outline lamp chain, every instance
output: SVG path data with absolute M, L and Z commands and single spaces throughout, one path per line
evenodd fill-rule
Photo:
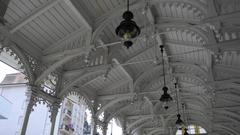
M 162 57 L 163 71 L 164 82 L 164 86 L 166 86 L 165 73 L 164 59 L 163 52 L 163 45 L 160 46 L 161 49 Z
M 177 83 L 175 83 L 176 94 L 177 102 L 177 108 L 178 114 L 180 114 L 179 109 L 179 98 L 177 86 Z
M 127 0 L 127 11 L 129 11 L 129 0 Z

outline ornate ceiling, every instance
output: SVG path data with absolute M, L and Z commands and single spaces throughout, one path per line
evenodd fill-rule
M 129 49 L 124 48 L 121 40 L 115 35 L 115 29 L 120 23 L 122 14 L 126 9 L 126 2 L 121 0 L 11 0 L 4 17 L 7 22 L 5 26 L 1 26 L 1 42 L 3 49 L 2 54 L 8 54 L 15 57 L 18 62 L 18 67 L 24 70 L 31 85 L 38 86 L 49 85 L 50 90 L 41 90 L 49 100 L 53 97 L 62 98 L 72 92 L 76 92 L 85 98 L 87 103 L 96 117 L 104 113 L 106 122 L 114 117 L 119 119 L 121 126 L 126 127 L 126 131 L 132 134 L 149 134 L 154 135 L 175 133 L 176 109 L 174 82 L 178 81 L 181 103 L 185 103 L 189 123 L 202 126 L 211 135 L 238 135 L 240 122 L 240 53 L 240 27 L 240 1 L 234 0 L 130 0 L 130 10 L 134 13 L 136 22 L 141 28 L 141 35 L 134 40 L 134 45 Z M 174 101 L 169 104 L 169 109 L 165 110 L 159 99 L 162 93 L 161 89 L 163 85 L 163 75 L 160 50 L 159 45 L 165 45 L 164 58 L 166 63 L 167 84 Z

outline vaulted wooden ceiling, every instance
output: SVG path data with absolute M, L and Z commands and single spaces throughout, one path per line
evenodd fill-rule
M 73 90 L 78 92 L 88 100 L 90 107 L 93 100 L 100 106 L 95 115 L 101 115 L 104 111 L 107 121 L 114 117 L 119 119 L 122 125 L 126 121 L 128 133 L 151 134 L 155 135 L 169 133 L 174 125 L 176 118 L 176 102 L 169 103 L 169 110 L 164 110 L 159 99 L 162 93 L 163 79 L 161 57 L 159 45 L 165 45 L 164 59 L 167 63 L 167 82 L 172 96 L 176 101 L 174 85 L 174 80 L 178 81 L 181 102 L 186 103 L 186 109 L 189 115 L 189 122 L 204 127 L 209 134 L 227 135 L 238 135 L 240 122 L 240 91 L 240 45 L 240 18 L 240 1 L 234 0 L 130 0 L 130 9 L 134 14 L 136 23 L 141 27 L 141 35 L 135 39 L 133 47 L 129 49 L 124 48 L 121 40 L 115 35 L 115 29 L 122 19 L 121 15 L 126 9 L 126 1 L 122 0 L 11 0 L 6 13 L 4 17 L 7 23 L 5 28 L 8 32 L 11 43 L 16 45 L 22 52 L 32 58 L 28 61 L 34 70 L 35 84 L 40 84 L 45 80 L 53 79 L 55 83 L 60 80 L 60 85 L 54 92 L 58 97 L 62 97 Z

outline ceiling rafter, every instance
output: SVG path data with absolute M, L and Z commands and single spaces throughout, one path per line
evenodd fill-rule
M 109 8 L 106 1 L 98 5 L 94 3 L 96 7 L 90 9 L 88 3 L 82 1 L 78 3 L 73 0 L 52 0 L 47 2 L 54 5 L 46 5 L 46 8 L 41 6 L 11 26 L 10 33 L 14 44 L 19 42 L 25 46 L 21 46 L 24 50 L 30 50 L 43 64 L 49 67 L 42 74 L 36 73 L 38 75 L 34 85 L 38 85 L 44 81 L 47 76 L 53 72 L 62 70 L 64 80 L 61 95 L 63 97 L 70 91 L 77 92 L 90 99 L 89 103 L 92 104 L 92 100 L 97 101 L 101 107 L 93 112 L 99 116 L 106 111 L 108 115 L 107 121 L 116 116 L 118 119 L 131 117 L 135 119 L 128 119 L 125 121 L 130 132 L 134 134 L 142 134 L 145 129 L 153 127 L 150 131 L 143 133 L 157 134 L 161 134 L 162 128 L 167 133 L 166 128 L 175 124 L 176 106 L 172 101 L 170 108 L 162 114 L 163 110 L 162 105 L 158 98 L 161 93 L 162 81 L 162 77 L 158 75 L 162 65 L 152 66 L 140 62 L 139 59 L 148 59 L 149 62 L 158 63 L 158 53 L 155 59 L 152 53 L 157 45 L 152 44 L 137 50 L 124 51 L 118 46 L 112 46 L 113 44 L 105 44 L 98 39 L 106 33 L 109 39 L 114 36 L 113 27 L 120 16 L 125 9 L 125 5 L 117 3 Z M 213 131 L 217 133 L 225 130 L 230 134 L 236 134 L 237 128 L 229 122 L 237 124 L 240 120 L 237 112 L 238 110 L 236 106 L 232 108 L 227 106 L 232 104 L 237 105 L 239 94 L 238 89 L 240 89 L 240 79 L 236 77 L 240 71 L 237 55 L 224 57 L 229 53 L 240 51 L 238 29 L 236 24 L 240 15 L 237 9 L 236 5 L 232 5 L 234 12 L 227 8 L 220 13 L 217 8 L 224 8 L 232 4 L 218 2 L 218 7 L 215 4 L 213 0 L 179 0 L 136 0 L 131 3 L 131 9 L 140 17 L 135 20 L 143 24 L 141 19 L 144 19 L 139 11 L 144 9 L 148 22 L 142 29 L 155 28 L 152 34 L 146 32 L 144 36 L 154 37 L 160 46 L 162 43 L 160 35 L 166 35 L 164 42 L 166 49 L 164 57 L 170 70 L 167 74 L 173 77 L 179 77 L 181 90 L 182 101 L 186 104 L 189 117 L 189 122 L 203 127 L 210 135 Z M 75 14 L 78 22 L 81 22 L 84 26 L 77 30 L 72 32 L 60 40 L 46 48 L 39 50 L 38 54 L 34 54 L 38 48 L 32 51 L 30 46 L 26 49 L 25 42 L 20 42 L 14 38 L 25 25 L 30 25 L 33 20 L 54 6 L 56 1 L 61 1 L 65 8 Z M 112 68 L 117 68 L 116 74 L 109 75 L 113 78 L 110 84 L 104 83 L 97 85 L 105 70 Z M 147 69 L 132 71 L 136 68 L 135 61 L 138 61 L 139 66 L 146 65 Z M 217 41 L 216 39 L 219 34 L 217 30 L 222 30 L 225 39 Z M 95 15 L 104 14 L 101 16 L 91 16 L 100 7 L 105 11 Z M 158 125 L 157 121 L 147 121 L 152 118 L 159 120 L 161 119 L 163 124 Z M 223 63 L 228 63 L 229 65 L 218 64 L 212 61 L 216 59 Z M 114 75 L 121 75 L 120 82 L 114 79 Z M 144 42 L 144 37 L 138 37 L 136 42 Z M 131 81 L 130 92 L 121 89 L 129 86 Z M 174 94 L 173 84 L 170 87 L 170 94 Z M 214 78 L 211 73 L 216 71 L 219 75 Z M 90 63 L 97 66 L 89 66 L 86 61 L 88 61 L 88 55 Z M 116 65 L 110 62 L 114 57 Z M 103 88 L 99 96 L 97 90 Z M 100 47 L 104 49 L 102 52 L 98 51 Z M 131 111 L 132 108 L 139 108 L 143 108 Z M 118 88 L 124 91 L 113 90 Z M 219 122 L 218 125 L 210 122 Z M 75 24 L 76 22 L 69 22 L 69 24 Z M 224 128 L 217 131 L 216 128 Z M 157 10 L 158 6 L 163 9 Z M 155 129 L 156 125 L 161 127 Z M 87 7 L 80 7 L 85 4 Z M 74 65 L 67 65 L 69 62 Z M 140 91 L 134 94 L 135 90 Z M 34 33 L 39 35 L 44 33 Z M 192 43 L 187 41 L 197 41 Z M 178 59 L 173 58 L 182 56 Z M 145 10 L 147 6 L 151 7 Z M 223 104 L 223 108 L 219 107 Z
M 58 52 L 55 54 L 50 54 L 56 51 L 58 49 L 62 47 L 64 47 L 65 44 L 63 43 L 67 42 L 71 42 L 73 40 L 77 40 L 75 39 L 87 33 L 88 34 L 90 34 L 88 30 L 87 31 L 84 27 L 80 27 L 80 28 L 73 32 L 68 35 L 62 39 L 56 42 L 45 49 L 43 51 L 44 57 L 46 57 L 58 54 Z
M 79 11 L 71 1 L 72 0 L 63 0 L 68 6 L 75 14 L 80 21 L 82 21 L 82 22 L 85 26 L 86 27 L 88 28 L 86 29 L 92 30 L 93 26 L 92 28 L 92 22 L 90 22 L 90 20 L 86 18 L 86 15 L 85 15 Z
M 85 67 L 78 69 L 64 71 L 63 74 L 64 77 L 70 77 L 80 73 L 84 71 L 85 72 L 93 72 L 97 70 L 105 70 L 111 66 L 111 64 L 107 64 L 105 65 L 106 64 L 102 65 L 94 66 Z
M 132 93 L 134 90 L 133 83 L 133 79 L 131 75 L 127 72 L 123 66 L 121 66 L 117 59 L 116 60 L 114 57 L 113 62 L 115 62 L 115 64 L 119 65 L 120 70 L 125 74 L 130 81 L 131 82 L 129 86 L 130 86 L 130 92 Z
M 86 73 L 72 80 L 67 84 L 65 86 L 60 92 L 59 95 L 60 97 L 65 94 L 66 90 L 67 91 L 72 87 L 78 82 L 86 78 L 87 77 L 92 76 L 90 75 L 95 75 L 95 74 L 103 72 L 105 70 L 97 70 L 95 71 Z M 84 86 L 84 84 L 80 85 L 83 86 Z M 86 82 L 86 85 L 88 82 L 90 81 Z M 94 77 L 93 79 L 95 79 Z
M 49 1 L 37 8 L 31 13 L 25 17 L 23 18 L 19 21 L 11 26 L 10 33 L 13 33 L 20 29 L 27 24 L 42 14 L 48 10 L 53 7 L 61 1 L 62 0 L 51 0 Z
M 240 68 L 236 66 L 229 65 L 217 64 L 213 66 L 215 67 L 214 68 L 221 70 L 228 71 L 235 73 L 236 73 L 240 74 Z
M 120 6 L 118 7 L 113 9 L 107 13 L 101 16 L 95 20 L 94 29 L 93 38 L 94 40 L 97 39 L 97 38 L 103 30 L 107 24 L 111 22 L 116 16 L 120 16 L 121 13 L 124 12 L 124 11 L 126 7 L 124 6 Z M 194 1 L 187 0 L 183 0 L 182 2 L 190 4 L 197 7 L 202 10 L 202 11 L 205 15 L 207 14 L 206 11 L 201 3 Z M 131 6 L 130 4 L 130 9 L 133 10 L 139 9 L 143 7 L 144 7 L 145 1 L 143 0 L 138 0 L 138 1 L 134 3 L 133 2 Z M 152 0 L 150 3 L 150 5 L 153 5 L 157 3 L 158 2 L 178 2 L 175 0 Z
M 112 100 L 105 105 L 103 106 L 97 111 L 96 116 L 98 116 L 108 108 L 121 101 L 128 100 L 132 98 L 134 96 L 132 95 L 127 95 L 124 97 L 120 97 L 114 100 Z
M 118 94 L 104 95 L 99 95 L 99 98 L 97 98 L 101 101 L 106 100 L 110 100 L 114 99 L 118 97 L 126 96 L 130 96 L 130 95 L 134 96 L 134 94 L 129 93 L 125 93 L 123 94 Z M 139 95 L 154 94 L 158 94 L 159 93 L 159 89 L 155 89 L 157 90 L 147 91 L 142 91 L 137 94 Z M 209 85 L 213 84 L 214 83 L 209 83 Z M 184 90 L 186 89 L 182 88 L 180 89 Z M 194 94 L 196 94 L 195 92 Z
M 69 55 L 58 61 L 53 64 L 44 71 L 43 72 L 40 76 L 36 79 L 35 84 L 38 84 L 46 77 L 52 72 L 56 70 L 58 68 L 62 66 L 67 62 L 73 59 L 74 58 L 75 58 L 84 54 L 88 54 L 91 50 L 93 47 L 89 45 L 90 46 L 88 46 L 84 48 L 82 48 L 81 52 L 80 52 L 73 54 Z
M 236 12 L 230 13 L 221 15 L 219 16 L 215 16 L 207 18 L 206 18 L 202 21 L 205 23 L 223 22 L 228 22 L 232 23 L 230 22 L 237 19 L 234 18 L 238 18 L 240 16 L 240 12 L 238 11 Z
M 239 134 L 236 130 L 231 127 L 227 127 L 221 124 L 214 124 L 214 128 L 212 129 L 220 129 L 221 131 L 221 129 L 225 131 L 228 131 L 231 135 L 233 132 L 234 135 L 238 135 Z
M 162 67 L 162 65 L 158 65 L 158 66 L 151 68 L 147 70 L 137 77 L 134 82 L 134 87 L 136 88 L 139 82 L 142 80 L 151 73 L 157 70 L 159 70 L 160 67 Z M 196 69 L 204 74 L 205 74 L 206 78 L 207 76 L 207 75 L 206 71 L 205 71 L 198 66 L 193 64 L 185 63 L 177 62 L 175 63 L 168 63 L 171 64 L 173 66 L 181 65 L 185 65 L 190 67 L 194 69 Z
M 127 130 L 128 131 L 129 131 L 136 125 L 140 123 L 142 123 L 147 120 L 151 119 L 154 117 L 151 115 L 147 117 L 143 117 L 139 119 L 128 125 Z

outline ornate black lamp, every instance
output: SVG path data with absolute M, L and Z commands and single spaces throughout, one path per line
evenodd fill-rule
M 121 37 L 124 41 L 124 46 L 126 46 L 128 48 L 132 46 L 133 42 L 130 40 L 138 36 L 140 33 L 141 32 L 139 27 L 137 26 L 136 22 L 132 20 L 134 17 L 133 13 L 130 11 L 129 10 L 129 0 L 127 0 L 127 11 L 124 12 L 122 18 L 123 16 L 123 20 L 124 19 L 116 29 L 115 31 L 117 35 L 117 36 Z
M 169 93 L 168 95 L 168 87 L 166 85 L 165 74 L 165 70 L 163 69 L 165 69 L 164 65 L 163 50 L 164 46 L 162 45 L 160 46 L 162 55 L 163 70 L 164 85 L 165 86 L 161 89 L 163 90 L 163 94 L 160 98 L 159 100 L 162 102 L 166 102 L 164 103 L 172 101 L 173 100 L 171 96 L 170 95 Z
M 189 135 L 187 131 L 189 130 L 186 128 L 184 130 L 184 135 Z
M 181 115 L 179 114 L 177 114 L 177 118 L 176 125 L 178 129 L 182 129 L 184 123 L 183 122 L 181 119 Z
M 181 130 L 184 126 L 184 122 L 182 121 L 181 116 L 179 110 L 179 98 L 178 94 L 177 83 L 175 83 L 176 95 L 177 101 L 176 99 L 177 103 L 177 110 L 178 112 L 177 116 L 176 127 Z

